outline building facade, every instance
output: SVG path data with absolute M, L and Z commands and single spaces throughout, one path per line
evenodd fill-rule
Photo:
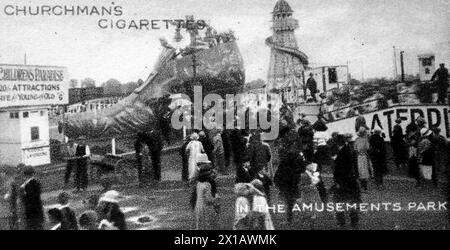
M 0 142 L 0 165 L 9 165 L 14 166 L 20 163 L 32 166 L 46 165 L 50 163 L 50 141 L 49 110 L 52 105 L 64 105 L 68 103 L 68 77 L 66 68 L 57 66 L 24 65 L 4 64 L 0 64 L 0 94 Z

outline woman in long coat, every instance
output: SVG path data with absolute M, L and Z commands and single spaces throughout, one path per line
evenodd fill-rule
M 358 132 L 358 136 L 355 140 L 354 144 L 354 148 L 356 152 L 357 156 L 357 160 L 358 172 L 361 185 L 361 187 L 365 190 L 367 190 L 368 180 L 370 176 L 371 165 L 368 152 L 370 147 L 367 131 L 365 127 L 361 126 Z
M 217 229 L 217 223 L 218 213 L 216 208 L 217 206 L 217 200 L 216 195 L 213 195 L 213 193 L 210 179 L 213 178 L 212 170 L 205 170 L 207 171 L 200 170 L 198 178 L 198 182 L 196 188 L 196 201 L 195 208 L 196 230 L 212 230 Z
M 188 156 L 188 164 L 189 180 L 193 180 L 196 176 L 198 172 L 197 169 L 197 156 L 204 152 L 203 146 L 201 142 L 199 140 L 199 136 L 196 132 L 191 135 L 191 140 L 188 144 L 186 148 L 186 152 Z

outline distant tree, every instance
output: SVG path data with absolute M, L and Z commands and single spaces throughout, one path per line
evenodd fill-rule
M 77 88 L 78 86 L 78 80 L 76 79 L 70 79 L 69 84 L 69 88 Z
M 122 84 L 116 79 L 109 79 L 109 80 L 102 84 L 103 89 L 106 96 L 119 96 L 123 95 L 122 90 Z
M 81 81 L 81 88 L 86 88 L 95 87 L 95 80 L 91 78 L 86 78 L 82 80 Z
M 132 93 L 138 86 L 139 88 L 139 84 L 136 82 L 129 82 L 125 84 L 124 84 L 120 87 L 122 87 L 122 92 L 124 95 L 128 95 Z

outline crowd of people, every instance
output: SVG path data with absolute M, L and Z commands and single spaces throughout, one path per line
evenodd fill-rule
M 335 132 L 326 143 L 317 145 L 314 141 L 314 136 L 317 131 L 326 130 L 326 125 L 312 124 L 302 116 L 296 123 L 283 120 L 279 138 L 274 144 L 278 151 L 279 162 L 275 172 L 272 163 L 272 150 L 268 143 L 262 142 L 260 132 L 240 129 L 230 131 L 213 131 L 212 136 L 222 135 L 222 144 L 228 138 L 230 153 L 233 157 L 235 167 L 236 183 L 235 187 L 236 201 L 235 219 L 233 229 L 273 229 L 271 214 L 267 209 L 261 211 L 261 207 L 271 207 L 271 186 L 274 184 L 279 192 L 279 196 L 286 206 L 286 221 L 291 224 L 294 220 L 294 206 L 299 203 L 314 204 L 340 203 L 351 204 L 361 204 L 363 194 L 369 192 L 369 182 L 373 178 L 376 189 L 385 190 L 384 177 L 388 174 L 389 148 L 385 134 L 379 129 L 370 130 L 367 125 L 363 116 L 357 118 L 355 124 L 356 138 Z M 439 178 L 447 170 L 448 160 L 448 140 L 440 134 L 439 128 L 428 128 L 423 117 L 419 117 L 407 126 L 404 134 L 401 124 L 402 120 L 398 118 L 393 129 L 390 143 L 393 153 L 394 162 L 398 169 L 408 173 L 417 180 L 417 186 L 421 186 L 428 181 L 436 186 L 440 183 Z M 221 164 L 214 164 L 216 143 L 210 145 L 204 131 L 191 133 L 180 152 L 184 160 L 183 179 L 189 182 L 193 189 L 191 203 L 196 215 L 197 229 L 216 229 L 220 208 L 220 200 L 217 190 L 216 177 L 218 172 L 223 174 Z M 344 212 L 335 212 L 338 226 L 346 227 L 346 214 L 348 213 L 351 228 L 358 228 L 359 224 L 358 205 Z M 324 165 L 332 165 L 334 183 L 329 189 L 325 185 L 321 174 Z M 318 215 L 313 211 L 309 214 L 302 213 L 313 228 Z M 206 217 L 210 223 L 202 224 Z
M 236 209 L 236 217 L 233 228 L 238 229 L 274 229 L 269 211 L 258 211 L 267 208 L 270 198 L 270 188 L 272 184 L 273 172 L 271 164 L 272 154 L 269 144 L 262 141 L 260 132 L 251 133 L 242 129 L 236 129 L 229 131 L 214 129 L 209 131 L 195 131 L 185 139 L 185 143 L 180 149 L 180 155 L 183 160 L 182 179 L 188 183 L 192 190 L 190 202 L 195 214 L 196 229 L 217 229 L 220 212 L 220 197 L 217 191 L 217 183 L 216 179 L 218 174 L 227 175 L 232 174 L 230 170 L 231 164 L 231 155 L 234 163 L 236 182 L 235 192 L 238 197 L 236 206 L 243 209 Z
M 33 167 L 19 164 L 13 171 L 11 180 L 9 182 L 9 190 L 4 198 L 8 201 L 9 207 L 8 223 L 11 230 L 126 230 L 127 228 L 125 217 L 119 206 L 121 196 L 117 191 L 111 190 L 99 195 L 91 195 L 83 202 L 84 206 L 83 211 L 78 217 L 70 204 L 71 198 L 69 193 L 63 191 L 58 195 L 57 200 L 58 204 L 46 211 L 43 204 L 42 197 L 42 186 Z
M 384 177 L 388 172 L 388 145 L 385 140 L 385 136 L 378 128 L 370 131 L 363 116 L 357 117 L 355 124 L 356 138 L 335 132 L 328 141 L 317 144 L 314 140 L 315 132 L 327 130 L 326 124 L 320 121 L 312 125 L 303 115 L 294 123 L 291 116 L 283 116 L 279 138 L 270 144 L 262 140 L 260 130 L 251 131 L 244 129 L 222 130 L 216 129 L 200 131 L 196 130 L 186 137 L 179 153 L 182 160 L 182 180 L 185 181 L 191 194 L 189 202 L 195 217 L 195 229 L 218 229 L 221 215 L 221 199 L 217 179 L 218 175 L 235 175 L 234 191 L 236 196 L 233 230 L 273 230 L 274 228 L 269 207 L 274 205 L 271 189 L 274 185 L 286 207 L 286 224 L 293 224 L 298 216 L 294 215 L 294 205 L 299 204 L 322 204 L 335 203 L 358 204 L 362 203 L 362 194 L 369 192 L 369 182 L 373 177 L 375 185 L 378 189 L 384 189 Z M 101 196 L 91 196 L 85 203 L 86 209 L 78 218 L 70 206 L 70 195 L 63 191 L 58 197 L 59 206 L 48 210 L 46 217 L 41 198 L 41 185 L 38 179 L 34 177 L 34 168 L 20 165 L 10 184 L 10 191 L 7 196 L 10 206 L 10 228 L 67 230 L 86 229 L 127 229 L 125 218 L 119 207 L 120 194 L 112 190 L 105 190 Z M 407 171 L 417 182 L 417 186 L 424 186 L 427 181 L 437 186 L 441 184 L 440 180 L 449 163 L 448 151 L 449 143 L 436 127 L 428 128 L 423 117 L 419 117 L 407 125 L 404 133 L 401 119 L 397 119 L 393 129 L 390 143 L 393 153 L 394 162 L 398 169 Z M 139 133 L 135 144 L 138 169 L 139 182 L 145 182 L 145 175 L 143 157 L 149 156 L 151 160 L 153 180 L 161 181 L 161 162 L 162 139 L 158 132 L 151 131 L 147 133 Z M 69 158 L 65 180 L 66 185 L 72 168 L 76 167 L 76 191 L 86 189 L 87 181 L 85 172 L 86 158 L 89 154 L 87 146 L 81 143 L 69 142 L 68 154 L 75 158 Z M 336 212 L 337 224 L 342 227 L 347 227 L 347 213 L 351 228 L 359 228 L 359 210 L 357 206 L 344 211 Z M 322 172 L 325 165 L 331 166 L 334 181 L 332 187 L 327 188 L 322 178 Z M 315 211 L 300 214 L 314 229 L 318 215 Z M 274 166 L 274 154 L 273 149 L 277 149 L 277 166 Z

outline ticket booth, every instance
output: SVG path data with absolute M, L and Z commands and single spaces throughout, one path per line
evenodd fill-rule
M 26 107 L 8 108 L 0 110 L 0 127 L 2 128 L 0 131 L 0 155 L 2 164 L 9 165 L 16 165 L 20 163 L 33 166 L 49 164 L 50 160 L 49 132 L 48 107 L 43 106 L 41 107 Z
M 50 164 L 49 111 L 52 105 L 62 105 L 68 103 L 68 85 L 66 69 L 62 67 L 46 66 L 12 65 L 0 64 L 0 165 L 10 165 L 14 166 L 20 163 L 32 166 Z

